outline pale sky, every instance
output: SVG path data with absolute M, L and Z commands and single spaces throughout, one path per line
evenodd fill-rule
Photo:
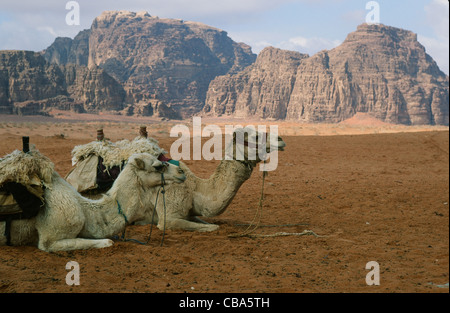
M 49 46 L 57 36 L 74 37 L 79 31 L 89 28 L 94 18 L 106 10 L 147 11 L 150 15 L 168 18 L 177 18 L 185 20 L 201 22 L 211 26 L 225 30 L 233 40 L 248 43 L 252 48 L 253 52 L 257 53 L 267 46 L 273 46 L 285 49 L 294 50 L 312 55 L 320 50 L 333 48 L 341 43 L 350 32 L 355 31 L 357 26 L 365 22 L 367 17 L 374 9 L 366 9 L 367 0 L 190 0 L 76 0 L 80 8 L 80 25 L 67 25 L 66 16 L 70 10 L 66 9 L 67 0 L 0 0 L 0 50 L 13 49 L 40 51 Z M 410 30 L 418 34 L 419 40 L 445 73 L 449 75 L 449 5 L 447 0 L 378 0 L 380 23 Z

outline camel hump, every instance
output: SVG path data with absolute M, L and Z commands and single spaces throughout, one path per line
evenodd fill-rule
M 31 147 L 30 151 L 26 152 L 16 150 L 2 158 L 0 158 L 0 187 L 9 182 L 15 182 L 27 187 L 32 194 L 34 190 L 33 186 L 43 186 L 51 184 L 54 170 L 54 164 L 46 156 L 42 155 L 39 151 L 32 147 Z M 37 196 L 41 196 L 38 193 Z
M 51 161 L 37 150 L 33 148 L 25 152 L 17 150 L 6 156 L 0 159 L 0 220 L 13 217 L 16 219 L 27 219 L 36 216 L 44 201 L 44 192 L 45 186 L 51 183 L 54 166 Z

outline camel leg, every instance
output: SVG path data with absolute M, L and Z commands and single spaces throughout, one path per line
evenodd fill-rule
M 115 243 L 109 239 L 91 239 L 75 238 L 73 239 L 64 239 L 48 243 L 44 245 L 40 240 L 38 248 L 45 251 L 49 252 L 64 251 L 78 250 L 82 249 L 101 248 L 110 247 Z
M 165 224 L 166 229 L 174 229 L 172 230 L 178 229 L 190 231 L 209 232 L 216 231 L 219 227 L 220 226 L 213 224 L 203 224 L 190 221 L 182 219 L 168 219 Z M 165 229 L 164 228 L 164 219 L 163 219 L 159 222 L 157 227 L 161 230 Z
M 60 200 L 56 198 L 59 202 L 55 201 L 51 196 L 46 196 L 47 203 L 52 209 L 50 210 L 47 208 L 39 213 L 36 219 L 36 227 L 39 239 L 38 244 L 38 248 L 46 252 L 66 251 L 95 248 L 105 248 L 113 245 L 113 241 L 109 239 L 93 239 L 77 238 L 84 226 L 85 219 L 84 215 L 78 210 L 74 209 L 78 204 L 72 198 Z

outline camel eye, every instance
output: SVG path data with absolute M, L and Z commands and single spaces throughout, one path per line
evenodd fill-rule
M 160 172 L 164 172 L 166 168 L 166 165 L 164 164 L 163 164 L 153 167 L 157 170 L 156 171 Z

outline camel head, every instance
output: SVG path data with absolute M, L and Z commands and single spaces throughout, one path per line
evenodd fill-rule
M 266 148 L 266 152 L 269 153 L 274 150 L 283 151 L 286 146 L 286 144 L 281 137 L 276 134 L 267 133 L 266 139 L 267 141 Z
M 185 181 L 186 177 L 182 169 L 175 165 L 166 162 L 162 162 L 158 160 L 155 156 L 147 153 L 137 153 L 139 154 L 134 154 L 128 159 L 128 164 L 136 169 L 136 173 L 146 187 L 153 187 L 158 186 L 162 184 L 162 180 L 164 177 L 164 184 L 181 183 Z
M 275 134 L 259 132 L 253 127 L 248 127 L 244 128 L 239 128 L 234 131 L 232 145 L 232 154 L 227 154 L 235 160 L 238 160 L 250 162 L 253 166 L 262 160 L 262 156 L 266 153 L 269 153 L 275 151 L 283 151 L 286 144 L 278 134 Z

